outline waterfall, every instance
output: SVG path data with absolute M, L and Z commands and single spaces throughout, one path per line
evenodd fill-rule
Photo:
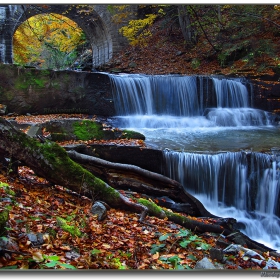
M 217 98 L 217 107 L 237 108 L 244 107 L 249 107 L 249 103 L 248 92 L 246 86 L 242 84 L 240 80 L 239 79 L 233 80 L 222 78 L 224 79 L 220 79 L 213 77 L 212 79 L 214 83 L 215 90 Z
M 243 80 L 218 77 L 166 75 L 153 76 L 138 74 L 126 74 L 116 75 L 110 74 L 114 103 L 117 114 L 111 121 L 113 126 L 129 129 L 137 130 L 145 135 L 147 144 L 154 148 L 163 150 L 165 161 L 164 175 L 179 181 L 187 190 L 200 200 L 209 211 L 218 216 L 233 217 L 244 226 L 243 231 L 250 237 L 273 248 L 280 249 L 280 207 L 277 203 L 279 199 L 280 161 L 279 156 L 252 151 L 256 149 L 261 150 L 280 147 L 280 131 L 274 124 L 272 114 L 262 110 L 252 108 L 252 98 L 249 94 Z
M 137 118 L 134 122 L 134 126 L 140 127 L 139 119 L 145 116 L 146 122 L 141 122 L 144 127 L 151 127 L 160 128 L 161 120 L 170 117 L 179 117 L 180 121 L 185 117 L 183 126 L 192 126 L 194 118 L 201 121 L 197 126 L 250 126 L 271 125 L 271 114 L 266 112 L 249 107 L 249 95 L 246 86 L 238 79 L 222 79 L 214 77 L 207 77 L 213 84 L 215 96 L 211 98 L 212 91 L 210 86 L 206 91 L 203 85 L 203 81 L 206 77 L 199 76 L 159 75 L 127 74 L 117 75 L 109 74 L 112 86 L 114 103 L 117 115 L 122 116 L 124 121 L 133 122 L 132 118 Z M 205 107 L 206 99 L 213 99 L 212 103 L 212 107 Z M 173 127 L 172 123 L 165 123 L 163 127 Z M 127 120 L 124 117 L 129 116 Z M 150 126 L 153 122 L 154 126 Z
M 201 110 L 197 93 L 196 78 L 195 76 L 152 76 L 136 74 L 132 75 L 126 74 L 124 75 L 110 75 L 113 87 L 114 102 L 117 104 L 116 109 L 117 115 L 162 115 L 185 116 L 201 115 Z
M 180 182 L 188 192 L 199 198 L 209 210 L 219 216 L 230 215 L 236 218 L 245 225 L 244 232 L 256 240 L 262 238 L 265 233 L 270 235 L 266 238 L 273 240 L 274 245 L 280 247 L 280 206 L 278 205 L 280 190 L 280 158 L 274 155 L 260 153 L 230 152 L 215 154 L 202 154 L 168 151 L 164 151 L 165 164 L 166 166 L 164 174 L 169 177 Z

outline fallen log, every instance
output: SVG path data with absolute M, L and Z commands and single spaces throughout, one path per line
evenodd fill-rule
M 172 199 L 176 203 L 184 204 L 183 213 L 199 217 L 218 217 L 207 211 L 201 202 L 193 196 L 184 190 L 183 186 L 178 182 L 163 175 L 149 171 L 133 165 L 110 162 L 96 157 L 79 153 L 73 150 L 67 152 L 70 158 L 81 165 L 92 173 L 100 178 L 113 187 L 117 189 L 125 190 L 129 189 L 141 193 L 147 194 L 153 196 L 164 196 Z M 177 207 L 174 204 L 174 209 Z
M 96 197 L 100 200 L 104 200 L 105 202 L 113 207 L 120 208 L 136 212 L 137 213 L 141 213 L 140 221 L 142 222 L 147 214 L 148 210 L 144 205 L 135 203 L 133 202 L 103 181 L 95 176 L 80 165 L 70 159 L 65 150 L 54 142 L 48 141 L 42 143 L 36 139 L 30 137 L 16 128 L 8 121 L 0 117 L 0 146 L 1 154 L 7 154 L 11 159 L 13 158 L 21 162 L 32 169 L 36 175 L 45 178 L 51 183 L 64 186 L 82 195 L 92 198 Z

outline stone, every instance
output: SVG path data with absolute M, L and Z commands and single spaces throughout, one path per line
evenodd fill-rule
M 44 240 L 43 235 L 42 233 L 34 234 L 36 233 L 28 233 L 27 236 L 29 240 L 32 244 L 34 246 L 39 246 L 43 244 L 44 244 Z
M 138 65 L 134 62 L 130 62 L 128 66 L 131 68 L 136 68 L 137 66 Z
M 204 257 L 203 259 L 197 262 L 194 268 L 195 269 L 216 269 L 216 268 L 213 264 L 208 258 Z
M 0 250 L 2 249 L 14 251 L 18 251 L 19 249 L 18 245 L 15 241 L 8 237 L 4 238 L 1 238 L 0 241 Z
M 222 250 L 214 248 L 211 248 L 210 251 L 210 258 L 213 260 L 218 260 L 216 261 L 224 262 L 224 254 Z
M 97 215 L 98 221 L 104 220 L 107 215 L 107 210 L 105 206 L 100 202 L 95 202 L 91 209 L 91 213 L 94 215 Z
M 38 135 L 42 136 L 43 135 L 41 127 L 37 125 L 32 125 L 28 131 L 27 130 L 27 135 L 31 137 L 37 137 Z
M 0 104 L 0 115 L 5 115 L 7 110 L 7 106 L 2 104 Z

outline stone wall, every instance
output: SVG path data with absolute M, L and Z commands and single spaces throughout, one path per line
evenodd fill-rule
M 21 114 L 32 113 L 42 114 L 59 113 L 80 113 L 105 116 L 113 116 L 115 113 L 111 92 L 110 80 L 107 74 L 88 72 L 62 71 L 40 70 L 33 68 L 19 68 L 13 65 L 0 64 L 0 103 L 7 105 L 7 112 Z

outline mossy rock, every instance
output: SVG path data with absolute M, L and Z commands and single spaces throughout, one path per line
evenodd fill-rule
M 78 121 L 73 123 L 73 125 L 74 133 L 78 140 L 84 140 L 84 141 L 92 139 L 100 140 L 104 138 L 104 133 L 102 124 L 94 121 L 88 120 L 81 120 L 83 121 Z
M 145 140 L 145 136 L 142 134 L 138 132 L 130 130 L 123 130 L 121 138 L 124 139 L 136 139 Z
M 101 122 L 91 120 L 68 119 L 70 120 L 57 120 L 48 122 L 42 125 L 45 129 L 45 130 L 51 134 L 51 140 L 56 141 L 80 140 L 85 141 L 94 139 L 97 140 L 105 140 L 128 139 L 136 139 L 145 140 L 145 136 L 138 132 L 130 130 L 109 130 L 111 129 L 105 130 Z

